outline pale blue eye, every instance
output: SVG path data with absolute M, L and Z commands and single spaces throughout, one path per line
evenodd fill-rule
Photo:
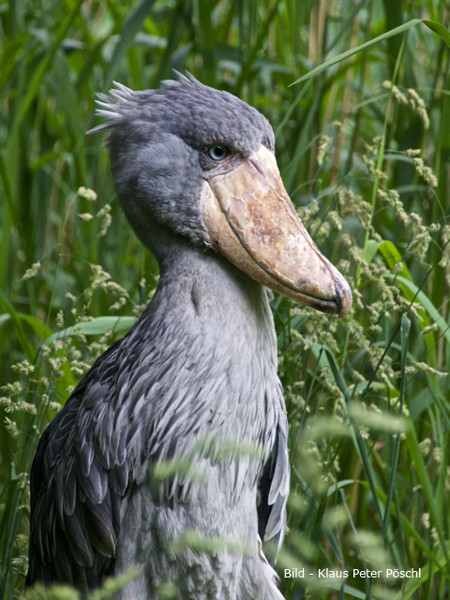
M 228 156 L 229 152 L 228 148 L 223 144 L 217 143 L 209 147 L 208 151 L 208 155 L 214 160 L 217 161 L 222 161 Z

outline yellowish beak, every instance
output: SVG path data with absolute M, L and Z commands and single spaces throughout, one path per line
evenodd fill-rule
M 343 316 L 350 311 L 352 302 L 351 290 L 343 276 L 320 252 L 305 229 L 283 185 L 273 153 L 262 146 L 257 152 L 228 171 L 213 175 L 205 180 L 202 192 L 202 214 L 212 245 L 241 270 L 260 283 L 294 300 L 322 311 Z

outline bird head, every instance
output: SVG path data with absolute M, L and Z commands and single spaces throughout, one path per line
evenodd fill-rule
M 99 95 L 97 113 L 107 121 L 92 131 L 111 129 L 108 144 L 115 183 L 120 203 L 131 225 L 143 243 L 152 249 L 158 258 L 169 235 L 218 252 L 256 281 L 294 300 L 322 311 L 343 316 L 350 311 L 352 299 L 350 288 L 342 275 L 320 252 L 305 229 L 282 183 L 274 153 L 274 133 L 267 119 L 255 109 L 229 93 L 205 86 L 192 77 L 180 75 L 178 80 L 165 82 L 158 90 L 133 91 L 120 84 L 107 95 Z

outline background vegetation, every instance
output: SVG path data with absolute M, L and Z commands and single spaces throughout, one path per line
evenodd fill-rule
M 28 472 L 38 437 L 92 361 L 141 311 L 157 281 L 157 264 L 133 237 L 117 205 L 101 134 L 87 137 L 84 132 L 94 125 L 94 93 L 110 89 L 113 78 L 137 90 L 156 86 L 176 69 L 191 72 L 206 84 L 229 90 L 260 109 L 270 119 L 276 132 L 278 162 L 288 191 L 321 250 L 346 274 L 354 293 L 354 313 L 340 321 L 276 298 L 273 305 L 279 337 L 280 372 L 286 392 L 293 475 L 286 540 L 278 566 L 286 599 L 449 598 L 449 403 L 450 331 L 449 327 L 450 241 L 449 170 L 450 136 L 448 0 L 273 0 L 148 0 L 134 5 L 114 0 L 18 1 L 0 4 L 0 228 L 0 385 L 0 598 L 18 597 L 24 582 L 28 528 Z M 353 578 L 352 569 L 420 569 L 420 578 Z M 284 578 L 284 568 L 350 570 L 348 578 Z M 376 42 L 349 56 L 341 55 L 372 40 Z M 315 74 L 310 71 L 331 61 L 335 63 Z

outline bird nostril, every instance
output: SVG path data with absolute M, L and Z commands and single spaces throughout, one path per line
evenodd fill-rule
M 265 175 L 265 173 L 258 161 L 253 158 L 250 157 L 248 160 L 249 163 L 253 165 L 256 170 L 263 176 Z

